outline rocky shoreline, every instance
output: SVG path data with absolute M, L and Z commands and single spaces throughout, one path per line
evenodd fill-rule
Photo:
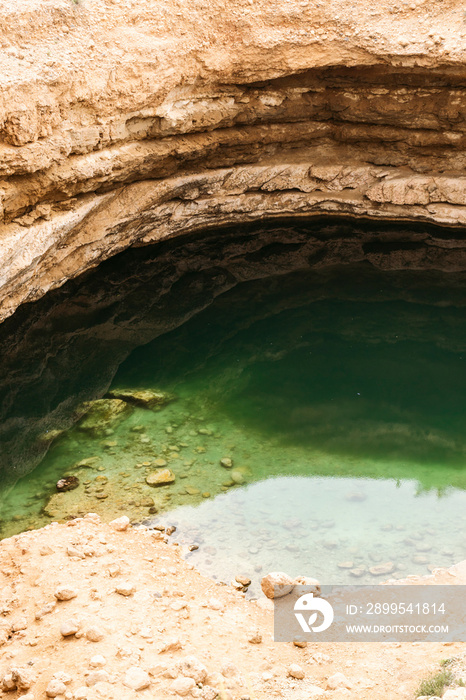
M 257 700 L 275 697 L 297 700 L 354 698 L 360 700 L 412 698 L 420 679 L 435 670 L 440 658 L 461 654 L 463 645 L 434 643 L 425 645 L 377 644 L 348 645 L 322 644 L 297 645 L 273 643 L 271 601 L 264 597 L 256 601 L 245 600 L 244 593 L 202 577 L 181 555 L 178 547 L 165 543 L 162 534 L 142 526 L 130 528 L 126 516 L 106 525 L 93 513 L 64 524 L 53 523 L 39 530 L 22 533 L 0 543 L 1 618 L 0 625 L 0 679 L 5 697 L 29 700 L 54 697 L 58 700 L 129 700 L 154 697 L 160 698 L 187 697 Z M 409 577 L 409 582 L 440 583 L 466 583 L 466 563 L 448 570 L 438 570 L 430 578 Z

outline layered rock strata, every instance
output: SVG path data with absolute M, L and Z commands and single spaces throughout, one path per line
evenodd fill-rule
M 227 224 L 285 217 L 307 217 L 319 214 L 427 222 L 460 228 L 466 224 L 465 162 L 466 150 L 466 70 L 463 45 L 466 28 L 462 9 L 454 2 L 416 1 L 410 4 L 332 3 L 331 12 L 319 2 L 288 2 L 285 6 L 247 0 L 227 9 L 219 2 L 162 5 L 156 0 L 141 5 L 121 0 L 30 0 L 25 7 L 5 1 L 0 8 L 2 32 L 0 123 L 0 321 L 12 314 L 20 304 L 37 298 L 125 248 Z

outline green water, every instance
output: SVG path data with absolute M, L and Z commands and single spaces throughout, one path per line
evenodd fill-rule
M 132 351 L 113 378 L 112 388 L 164 390 L 177 398 L 157 412 L 134 406 L 120 421 L 108 425 L 104 434 L 90 435 L 77 424 L 63 433 L 52 445 L 40 465 L 3 496 L 3 534 L 94 510 L 110 517 L 129 512 L 134 520 L 176 525 L 176 538 L 192 562 L 204 572 L 227 583 L 239 572 L 252 576 L 254 594 L 261 574 L 271 569 L 317 577 L 325 582 L 374 581 L 373 566 L 392 561 L 392 576 L 429 572 L 434 565 L 448 565 L 466 557 L 466 409 L 465 329 L 463 305 L 451 303 L 436 305 L 418 295 L 414 300 L 395 299 L 383 288 L 365 296 L 363 288 L 353 294 L 309 293 L 309 276 L 303 273 L 246 283 L 225 293 L 176 329 Z M 162 459 L 177 477 L 172 485 L 154 488 L 144 481 Z M 81 478 L 79 489 L 54 496 L 57 478 L 72 473 Z M 233 460 L 232 469 L 219 464 L 224 457 Z

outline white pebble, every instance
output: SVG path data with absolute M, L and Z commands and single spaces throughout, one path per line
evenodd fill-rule
M 352 683 L 345 677 L 343 673 L 338 672 L 328 678 L 327 685 L 327 689 L 331 690 L 335 690 L 341 688 L 352 689 Z
M 107 662 L 106 658 L 101 655 L 94 655 L 90 660 L 90 666 L 93 668 L 99 668 L 105 666 Z
M 146 688 L 150 685 L 150 677 L 146 671 L 139 667 L 133 666 L 128 669 L 125 675 L 123 683 L 127 687 L 137 691 Z
M 288 675 L 293 678 L 301 680 L 305 678 L 305 673 L 301 666 L 297 664 L 291 664 L 288 670 Z
M 196 685 L 195 681 L 191 678 L 185 677 L 180 677 L 173 681 L 171 688 L 174 692 L 180 696 L 185 696 L 189 694 Z
M 206 680 L 207 674 L 207 669 L 196 657 L 191 655 L 184 658 L 179 664 L 179 670 L 182 676 L 188 677 L 194 679 L 195 684 L 202 683 Z
M 105 634 L 100 628 L 96 626 L 91 626 L 86 632 L 86 637 L 89 641 L 94 642 L 98 642 L 100 641 L 104 638 Z
M 78 632 L 80 628 L 80 624 L 78 620 L 74 619 L 71 619 L 64 621 L 60 627 L 60 632 L 63 637 L 66 637 L 74 635 Z
M 126 597 L 131 595 L 133 594 L 135 590 L 135 586 L 132 584 L 128 582 L 124 583 L 125 582 L 121 583 L 115 588 L 115 592 L 121 595 Z
M 52 679 L 47 686 L 46 691 L 46 696 L 54 698 L 60 695 L 64 695 L 67 689 L 65 684 L 61 681 L 57 679 Z
M 28 625 L 27 619 L 24 617 L 20 617 L 13 621 L 11 628 L 12 631 L 15 632 L 27 629 Z
M 60 601 L 65 601 L 70 600 L 77 597 L 77 592 L 74 588 L 67 586 L 61 586 L 56 589 L 54 593 L 55 598 Z
M 97 670 L 99 671 L 94 671 L 89 674 L 86 679 L 86 686 L 93 686 L 101 682 L 109 682 L 109 674 L 104 670 Z
M 127 530 L 127 529 L 130 524 L 130 519 L 126 516 L 122 516 L 114 520 L 109 523 L 112 528 L 117 531 L 123 531 Z

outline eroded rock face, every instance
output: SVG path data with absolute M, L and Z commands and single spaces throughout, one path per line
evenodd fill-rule
M 268 219 L 332 214 L 435 222 L 458 227 L 466 225 L 465 163 L 466 133 L 464 20 L 461 8 L 454 1 L 418 0 L 409 6 L 358 0 L 356 7 L 334 0 L 331 17 L 323 4 L 296 0 L 272 6 L 267 0 L 243 1 L 229 9 L 217 0 L 165 5 L 156 0 L 130 5 L 125 1 L 37 0 L 26 7 L 7 1 L 0 11 L 3 51 L 0 58 L 0 212 L 4 223 L 0 228 L 0 321 L 10 315 L 22 303 L 37 298 L 125 248 L 231 223 Z

